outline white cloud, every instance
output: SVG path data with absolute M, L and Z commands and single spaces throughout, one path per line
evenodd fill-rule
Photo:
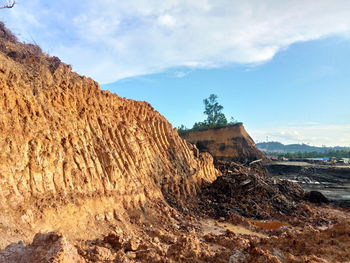
M 168 27 L 175 27 L 176 25 L 176 19 L 172 16 L 165 14 L 167 15 L 162 15 L 158 17 L 158 23 L 163 26 Z
M 291 126 L 278 127 L 266 129 L 258 129 L 250 131 L 252 136 L 256 142 L 266 141 L 268 138 L 268 141 L 278 141 L 286 144 L 299 143 L 305 143 L 318 146 L 324 145 L 329 146 L 350 146 L 350 125 L 330 125 L 312 124 L 307 123 Z
M 177 78 L 183 78 L 185 77 L 193 71 L 194 70 L 189 69 L 191 70 L 180 69 L 182 70 L 177 70 L 172 73 L 173 76 Z
M 296 42 L 313 40 L 335 34 L 348 37 L 350 33 L 350 1 L 346 0 L 282 0 L 248 0 L 244 1 L 232 0 L 198 0 L 194 1 L 176 0 L 139 0 L 119 1 L 107 0 L 91 1 L 65 0 L 57 1 L 31 0 L 33 1 L 24 1 L 10 12 L 4 13 L 5 19 L 15 31 L 26 39 L 32 37 L 47 50 L 63 59 L 79 72 L 90 76 L 103 83 L 115 81 L 123 78 L 162 71 L 168 68 L 184 66 L 194 68 L 223 66 L 234 63 L 252 64 L 265 62 L 273 58 L 276 53 Z

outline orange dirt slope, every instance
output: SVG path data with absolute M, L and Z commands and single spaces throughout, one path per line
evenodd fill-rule
M 34 233 L 41 231 L 50 231 L 59 229 L 69 236 L 80 237 L 93 236 L 102 231 L 100 220 L 112 220 L 123 215 L 124 211 L 130 209 L 141 209 L 153 203 L 163 202 L 167 200 L 185 200 L 194 195 L 203 181 L 212 182 L 219 173 L 214 167 L 211 156 L 207 154 L 198 154 L 197 150 L 178 136 L 177 132 L 166 119 L 147 103 L 124 99 L 107 91 L 102 91 L 95 81 L 72 72 L 71 67 L 63 63 L 58 58 L 46 56 L 37 46 L 18 42 L 2 24 L 0 32 L 0 207 L 0 223 L 1 247 L 20 239 L 31 239 Z M 88 226 L 91 231 L 84 231 Z

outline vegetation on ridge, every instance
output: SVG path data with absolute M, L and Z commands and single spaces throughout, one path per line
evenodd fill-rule
M 178 129 L 179 134 L 182 134 L 191 131 L 196 131 L 209 129 L 214 128 L 218 128 L 225 127 L 229 125 L 233 125 L 239 123 L 232 117 L 231 116 L 229 123 L 224 113 L 222 111 L 224 107 L 218 103 L 218 96 L 212 93 L 209 97 L 203 100 L 204 105 L 205 109 L 203 113 L 207 115 L 207 119 L 201 122 L 195 122 L 192 128 L 190 129 L 183 125 L 179 126 Z

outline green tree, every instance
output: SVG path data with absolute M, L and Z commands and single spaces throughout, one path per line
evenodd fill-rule
M 222 111 L 224 107 L 218 103 L 218 96 L 212 93 L 209 97 L 203 100 L 205 108 L 204 114 L 206 114 L 207 118 L 205 122 L 209 127 L 222 126 L 226 126 L 228 122 L 227 121 L 226 117 Z
M 181 134 L 187 132 L 189 130 L 185 125 L 181 125 L 177 128 L 178 132 L 179 133 Z
M 234 124 L 238 123 L 232 116 L 230 122 L 228 122 L 226 117 L 224 113 L 222 111 L 224 107 L 218 103 L 218 96 L 212 93 L 209 97 L 203 100 L 204 106 L 205 107 L 204 114 L 208 116 L 207 117 L 205 121 L 199 122 L 195 122 L 192 128 L 193 129 L 188 129 L 184 126 L 182 124 L 179 128 L 178 126 L 178 131 L 180 134 L 189 131 L 195 131 L 213 128 L 218 127 L 225 127 L 225 126 Z
M 199 130 L 209 128 L 209 127 L 206 122 L 195 122 L 192 128 L 192 130 Z

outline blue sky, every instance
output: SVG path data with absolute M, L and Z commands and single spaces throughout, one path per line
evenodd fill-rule
M 101 86 L 123 96 L 130 98 L 149 101 L 156 109 L 162 113 L 176 126 L 183 124 L 190 128 L 195 121 L 204 120 L 202 100 L 212 93 L 219 95 L 219 101 L 224 107 L 225 114 L 243 122 L 248 130 L 257 141 L 264 141 L 268 135 L 270 140 L 278 140 L 287 143 L 303 143 L 335 145 L 335 144 L 350 145 L 348 134 L 350 114 L 349 102 L 350 96 L 350 40 L 335 37 L 295 44 L 277 54 L 274 59 L 264 64 L 253 66 L 246 66 L 238 65 L 224 68 L 200 70 L 191 70 L 184 68 L 170 69 L 163 73 L 125 79 L 112 84 Z M 332 138 L 333 134 L 344 133 L 340 138 Z
M 172 0 L 138 0 L 120 1 L 106 0 L 92 1 L 64 0 L 58 1 L 32 0 L 20 1 L 12 10 L 1 10 L 0 18 L 22 41 L 39 44 L 46 53 L 58 56 L 80 74 L 90 76 L 101 83 L 103 88 L 129 98 L 148 101 L 175 125 L 185 124 L 190 128 L 195 121 L 204 120 L 202 100 L 212 93 L 217 94 L 227 116 L 233 116 L 244 123 L 247 129 L 256 141 L 277 140 L 286 143 L 309 143 L 315 145 L 350 145 L 349 99 L 350 95 L 349 79 L 350 59 L 350 0 L 324 0 L 312 1 L 290 0 L 281 1 L 277 0 L 198 0 L 194 1 Z

